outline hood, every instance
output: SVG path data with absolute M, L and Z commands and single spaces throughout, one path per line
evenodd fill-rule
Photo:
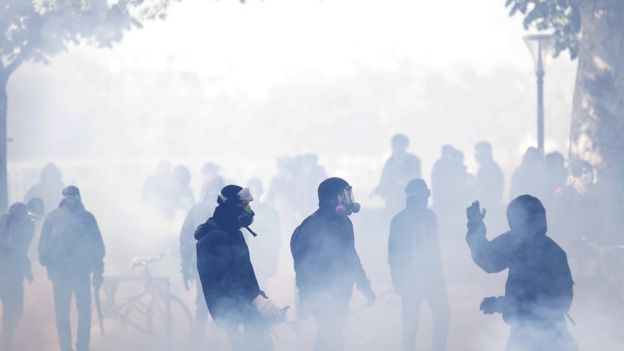
M 62 209 L 66 210 L 70 212 L 75 212 L 80 211 L 85 209 L 83 204 L 80 202 L 81 203 L 76 203 L 72 205 L 67 201 L 64 199 L 59 203 L 59 208 Z
M 205 237 L 210 231 L 218 229 L 221 229 L 213 218 L 211 217 L 204 223 L 200 225 L 197 229 L 194 234 L 195 239 L 198 241 Z

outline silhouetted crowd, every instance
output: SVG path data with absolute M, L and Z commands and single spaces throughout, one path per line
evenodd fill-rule
M 504 296 L 484 298 L 480 308 L 486 314 L 499 313 L 512 328 L 507 350 L 576 350 L 575 342 L 566 327 L 566 315 L 572 302 L 574 283 L 565 251 L 547 234 L 558 233 L 554 238 L 577 260 L 582 260 L 588 243 L 602 244 L 600 210 L 590 193 L 596 178 L 592 166 L 584 161 L 569 166 L 560 152 L 545 154 L 530 147 L 510 179 L 509 206 L 505 206 L 505 180 L 489 142 L 475 144 L 476 175 L 468 173 L 463 152 L 446 144 L 432 169 L 431 188 L 422 178 L 421 160 L 408 151 L 410 140 L 399 133 L 391 139 L 392 152 L 371 195 L 381 197 L 390 216 L 387 248 L 393 291 L 401 298 L 403 350 L 414 350 L 421 303 L 430 305 L 433 321 L 433 350 L 445 350 L 450 314 L 443 254 L 454 245 L 464 245 L 455 235 L 464 231 L 473 262 L 488 274 L 509 270 Z M 273 350 L 270 328 L 285 321 L 288 307 L 278 307 L 263 289 L 277 273 L 284 234 L 290 234 L 290 250 L 293 260 L 297 291 L 296 317 L 302 321 L 314 316 L 317 332 L 314 351 L 342 350 L 344 330 L 354 286 L 360 290 L 371 306 L 377 298 L 355 246 L 356 233 L 350 217 L 362 208 L 355 199 L 353 188 L 344 178 L 328 177 L 315 154 L 279 157 L 276 161 L 277 171 L 266 192 L 262 180 L 254 177 L 243 186 L 231 184 L 220 175 L 219 165 L 209 162 L 201 166 L 202 186 L 197 202 L 190 187 L 191 173 L 186 167 L 162 161 L 145 183 L 141 193 L 144 204 L 164 218 L 173 218 L 177 210 L 186 212 L 180 233 L 181 272 L 186 289 L 197 281 L 194 346 L 204 342 L 203 335 L 209 314 L 226 333 L 233 350 Z M 43 169 L 40 182 L 28 191 L 23 202 L 14 203 L 0 219 L 0 296 L 3 306 L 2 349 L 14 351 L 13 337 L 23 309 L 24 280 L 32 281 L 33 276 L 28 251 L 36 231 L 35 221 L 43 219 L 37 245 L 39 262 L 45 267 L 52 284 L 59 344 L 62 351 L 88 351 L 91 326 L 92 286 L 98 291 L 104 279 L 104 242 L 94 215 L 85 209 L 79 188 L 64 185 L 60 170 L 51 163 Z M 78 325 L 74 347 L 72 340 L 70 317 L 72 295 L 76 299 Z M 486 236 L 486 213 L 491 230 L 503 233 L 491 239 Z

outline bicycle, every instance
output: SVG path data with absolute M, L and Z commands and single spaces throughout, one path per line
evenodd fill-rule
M 191 312 L 179 297 L 170 292 L 170 281 L 168 277 L 155 276 L 151 274 L 150 268 L 154 263 L 162 261 L 165 253 L 150 258 L 136 257 L 132 260 L 131 267 L 141 269 L 140 274 L 125 276 L 105 276 L 102 288 L 103 297 L 102 304 L 103 317 L 115 320 L 124 329 L 132 329 L 147 337 L 149 341 L 159 346 L 171 347 L 184 345 L 190 341 L 194 321 Z M 117 304 L 116 298 L 119 294 L 120 286 L 138 284 L 144 285 L 139 293 L 132 294 Z

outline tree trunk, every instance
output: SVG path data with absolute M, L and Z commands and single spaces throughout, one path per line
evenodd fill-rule
M 574 98 L 571 128 L 570 155 L 571 164 L 578 160 L 585 160 L 594 166 L 597 172 L 596 194 L 600 200 L 606 233 L 590 233 L 603 240 L 607 244 L 620 243 L 624 241 L 624 167 L 624 0 L 582 0 L 578 2 L 581 10 L 582 26 L 577 77 Z
M 0 213 L 6 213 L 8 206 L 7 159 L 7 113 L 8 103 L 7 90 L 8 74 L 4 72 L 0 71 Z

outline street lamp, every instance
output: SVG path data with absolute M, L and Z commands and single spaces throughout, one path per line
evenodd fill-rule
M 545 70 L 544 69 L 544 60 L 551 54 L 554 44 L 553 36 L 549 34 L 534 34 L 525 36 L 524 40 L 535 62 L 535 71 L 537 79 L 537 128 L 538 148 L 541 154 L 544 155 L 544 106 L 543 91 Z

